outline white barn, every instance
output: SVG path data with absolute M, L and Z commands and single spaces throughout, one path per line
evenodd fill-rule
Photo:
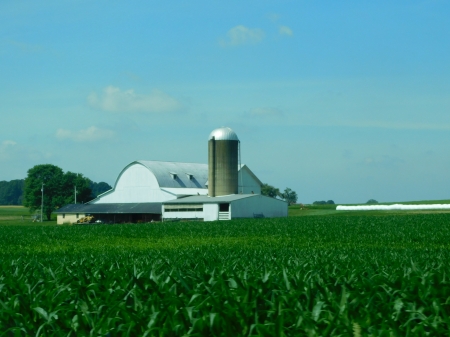
M 162 202 L 188 196 L 208 194 L 208 164 L 153 161 L 144 161 L 140 160 L 131 163 L 123 169 L 116 180 L 114 188 L 100 195 L 89 204 L 105 203 L 145 203 Z M 262 183 L 246 165 L 242 165 L 239 171 L 239 184 L 238 189 L 240 194 L 260 194 Z
M 168 201 L 191 196 L 208 196 L 208 164 L 138 160 L 129 164 L 119 174 L 112 189 L 100 195 L 95 199 L 86 204 L 66 205 L 56 211 L 58 224 L 69 223 L 74 223 L 88 214 L 103 222 L 117 223 L 126 222 L 147 222 L 153 220 L 160 220 L 162 212 L 162 203 Z M 246 165 L 242 165 L 239 170 L 239 194 L 260 194 L 262 183 Z

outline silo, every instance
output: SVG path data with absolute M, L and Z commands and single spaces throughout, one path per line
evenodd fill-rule
M 208 195 L 212 197 L 224 195 L 237 194 L 238 192 L 238 150 L 239 140 L 235 132 L 231 129 L 227 127 L 222 127 L 212 131 L 209 137 L 208 146 Z

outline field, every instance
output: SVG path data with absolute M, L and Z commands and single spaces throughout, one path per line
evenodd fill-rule
M 312 216 L 300 216 L 283 219 L 253 219 L 213 223 L 191 222 L 126 225 L 56 226 L 52 221 L 43 226 L 17 220 L 17 226 L 10 220 L 0 221 L 0 268 L 0 336 L 99 336 L 407 336 L 428 336 L 447 335 L 450 327 L 450 214 L 436 212 L 428 214 L 379 214 L 375 216 L 359 213 L 334 216 L 319 214 L 327 209 L 306 210 Z

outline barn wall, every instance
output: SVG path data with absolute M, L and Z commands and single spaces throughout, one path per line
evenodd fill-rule
M 218 220 L 219 208 L 218 204 L 205 204 L 203 205 L 204 221 L 214 221 Z
M 248 172 L 248 169 L 244 166 L 239 172 L 239 177 L 238 181 L 239 185 L 239 194 L 241 194 L 241 190 L 243 190 L 243 195 L 244 194 L 252 194 L 252 192 L 255 194 L 261 194 L 261 186 L 259 182 Z M 242 175 L 242 181 L 243 189 L 241 187 L 241 173 Z
M 118 203 L 159 202 L 175 199 L 175 196 L 161 190 L 154 174 L 143 165 L 136 163 L 124 170 L 119 177 L 114 190 L 101 196 L 92 203 Z
M 60 225 L 67 223 L 75 223 L 80 219 L 84 217 L 86 215 L 83 213 L 79 213 L 77 214 L 58 214 L 57 217 L 57 224 Z
M 262 214 L 266 217 L 287 217 L 288 213 L 288 207 L 286 202 L 272 198 L 260 195 L 256 195 L 251 197 L 237 200 L 231 202 L 231 218 L 253 218 L 255 214 Z
M 164 212 L 163 215 L 164 220 L 177 219 L 202 219 L 203 221 L 204 216 L 204 212 L 197 211 L 193 211 L 187 212 L 183 211 L 185 212 Z

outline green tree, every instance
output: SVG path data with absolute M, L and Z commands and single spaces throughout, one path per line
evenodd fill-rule
M 41 209 L 42 195 L 42 183 L 44 190 L 43 213 L 49 221 L 53 211 L 69 203 L 74 203 L 75 191 L 75 185 L 77 189 L 77 202 L 84 202 L 89 201 L 91 192 L 90 187 L 90 180 L 84 177 L 80 174 L 76 174 L 71 172 L 64 173 L 62 169 L 54 165 L 49 164 L 37 165 L 30 169 L 26 178 L 23 199 L 24 206 L 29 207 L 30 211 L 33 212 Z
M 75 203 L 75 186 L 77 192 L 76 199 L 77 203 L 84 203 L 89 201 L 92 199 L 91 194 L 92 194 L 91 187 L 91 180 L 79 173 L 75 173 L 68 171 L 64 175 L 62 190 L 62 195 L 64 195 L 64 199 L 62 205 L 73 203 Z
M 286 188 L 283 193 L 281 193 L 280 197 L 287 202 L 288 202 L 289 205 L 294 204 L 297 202 L 298 196 L 297 198 L 297 193 L 289 188 Z
M 93 199 L 97 197 L 99 195 L 103 193 L 112 189 L 112 187 L 108 184 L 106 182 L 102 182 L 96 183 L 91 181 L 90 183 L 90 187 L 92 191 L 91 198 Z
M 0 181 L 0 205 L 22 205 L 22 197 L 24 186 L 24 180 L 22 179 L 20 180 Z
M 263 184 L 261 187 L 261 194 L 267 196 L 274 198 L 280 196 L 280 193 L 279 189 L 267 184 Z
M 378 201 L 374 199 L 371 199 L 367 201 L 366 204 L 378 204 Z

